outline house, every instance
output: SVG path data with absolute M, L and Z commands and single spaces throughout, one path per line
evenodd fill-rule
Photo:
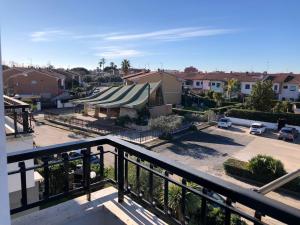
M 122 77 L 126 84 L 140 84 L 144 83 L 161 82 L 161 86 L 164 104 L 181 104 L 182 87 L 182 83 L 180 79 L 174 74 L 168 73 L 164 71 L 146 71 L 135 74 L 133 74 Z
M 26 68 L 14 67 L 3 71 L 3 75 L 4 91 L 7 95 L 15 95 L 17 94 L 21 96 L 24 95 L 38 95 L 43 98 L 50 99 L 63 93 L 65 86 L 65 82 L 66 76 L 58 72 L 52 71 L 46 69 Z
M 278 99 L 281 100 L 296 101 L 299 99 L 300 95 L 300 75 L 296 74 L 288 73 L 282 73 L 280 74 L 275 74 L 269 75 L 265 77 L 265 80 L 271 80 L 273 83 L 273 89 L 277 95 Z

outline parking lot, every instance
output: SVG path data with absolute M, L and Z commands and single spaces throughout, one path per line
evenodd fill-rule
M 292 171 L 298 169 L 300 164 L 300 153 L 299 136 L 295 143 L 286 142 L 281 140 L 277 140 L 277 134 L 273 132 L 268 131 L 261 136 L 249 134 L 248 128 L 238 126 L 234 126 L 228 129 L 223 129 L 215 127 L 211 127 L 195 133 L 183 136 L 173 141 L 157 147 L 153 149 L 156 152 L 174 160 L 179 161 L 200 170 L 216 175 L 222 175 L 219 173 L 223 173 L 223 162 L 230 157 L 234 157 L 244 161 L 247 161 L 258 154 L 265 154 L 281 160 L 284 164 L 287 171 Z

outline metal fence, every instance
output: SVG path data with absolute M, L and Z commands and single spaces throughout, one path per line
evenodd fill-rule
M 267 217 L 288 224 L 300 224 L 300 210 L 268 198 L 260 194 L 225 181 L 219 178 L 194 169 L 180 163 L 176 162 L 138 146 L 111 136 L 106 136 L 93 139 L 27 150 L 17 153 L 8 153 L 8 163 L 18 163 L 19 169 L 9 172 L 9 175 L 20 174 L 21 192 L 21 206 L 10 210 L 12 214 L 50 203 L 64 198 L 86 193 L 88 201 L 92 191 L 99 190 L 106 184 L 113 184 L 118 190 L 118 201 L 122 203 L 125 195 L 141 204 L 145 208 L 149 210 L 168 223 L 173 224 L 188 224 L 190 219 L 187 206 L 187 198 L 192 194 L 196 198 L 201 199 L 200 210 L 196 212 L 197 218 L 196 224 L 207 224 L 208 216 L 211 206 L 220 208 L 224 216 L 219 223 L 230 225 L 233 215 L 242 221 L 246 220 L 248 224 L 267 224 L 261 220 Z M 26 171 L 42 169 L 44 177 L 44 185 L 43 196 L 39 201 L 29 202 L 27 196 Z M 50 192 L 50 175 L 54 165 L 60 165 L 61 172 L 59 176 L 64 178 L 62 192 L 54 194 Z M 83 172 L 80 185 L 74 186 L 70 185 L 70 172 L 71 162 L 81 159 L 83 166 Z M 176 185 L 180 191 L 178 196 L 179 208 L 174 209 L 170 202 L 170 185 Z M 107 154 L 114 155 L 113 175 L 109 178 L 105 172 L 106 164 L 105 159 Z M 100 168 L 95 179 L 90 176 L 92 156 L 98 156 L 100 160 L 97 164 Z M 69 157 L 68 152 L 84 148 L 81 156 L 74 158 Z M 31 167 L 26 167 L 25 160 L 32 159 L 41 162 Z M 212 191 L 217 194 L 224 197 L 225 201 L 220 201 L 210 195 Z M 160 186 L 161 193 L 160 198 L 155 197 L 154 192 Z M 254 213 L 240 209 L 237 204 L 251 209 Z M 56 154 L 61 155 L 61 159 L 54 161 L 50 159 Z M 110 145 L 116 150 L 105 150 L 102 145 Z M 129 175 L 129 168 L 134 168 L 134 173 Z M 97 152 L 91 151 L 92 147 L 97 147 Z M 141 179 L 142 172 L 147 175 Z M 162 182 L 156 183 L 157 178 Z M 130 180 L 134 175 L 134 181 Z M 196 185 L 189 185 L 191 183 Z

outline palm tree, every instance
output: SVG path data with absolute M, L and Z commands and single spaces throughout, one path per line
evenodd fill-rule
M 100 70 L 102 67 L 102 71 L 104 69 L 104 65 L 106 61 L 105 62 L 105 58 L 101 58 L 103 59 L 100 59 L 99 64 L 98 62 L 99 66 Z
M 220 107 L 223 100 L 222 94 L 220 93 L 214 92 L 213 94 L 213 98 L 216 102 L 218 107 Z
M 238 91 L 239 87 L 239 83 L 237 79 L 229 79 L 227 82 L 227 98 L 231 99 L 231 94 L 234 92 Z
M 124 59 L 121 64 L 122 70 L 126 76 L 128 74 L 130 67 L 130 61 L 126 59 Z

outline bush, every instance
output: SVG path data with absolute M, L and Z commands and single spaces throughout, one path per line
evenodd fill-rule
M 286 119 L 287 123 L 288 124 L 293 125 L 300 126 L 300 114 L 286 113 L 280 113 L 264 112 L 251 110 L 237 109 L 230 109 L 226 114 L 226 116 L 231 117 L 260 121 L 265 122 L 277 123 L 278 120 L 284 118 L 282 119 Z
M 257 155 L 250 160 L 248 165 L 249 169 L 256 177 L 259 181 L 262 181 L 269 182 L 278 178 L 286 174 L 286 172 L 283 165 L 281 161 L 275 159 L 269 156 L 263 155 Z
M 159 130 L 163 132 L 164 134 L 168 134 L 181 127 L 182 126 L 183 118 L 183 117 L 176 115 L 172 115 L 168 116 L 161 116 L 157 118 L 153 119 L 150 120 L 150 127 L 155 130 Z
M 254 159 L 252 163 L 256 164 L 255 167 L 256 167 L 255 172 L 255 173 L 250 170 L 250 167 L 249 162 L 246 162 L 231 158 L 227 160 L 223 164 L 226 174 L 237 177 L 260 183 L 263 185 L 269 183 L 273 179 L 268 179 L 269 174 L 264 174 L 265 172 L 262 172 L 258 170 L 258 166 L 256 166 L 259 163 L 254 163 Z M 300 193 L 300 178 L 297 178 L 292 181 L 286 184 L 282 187 L 283 189 L 297 193 Z M 277 169 L 275 170 L 278 171 L 282 171 L 275 173 L 279 176 L 278 174 L 283 174 L 280 176 L 284 175 L 284 169 L 283 171 L 281 165 L 277 166 L 282 169 Z M 274 177 L 274 173 L 275 172 L 266 172 L 273 174 Z M 279 164 L 283 163 L 280 162 L 279 160 Z M 278 178 L 279 177 L 275 177 L 274 179 Z M 272 161 L 274 160 L 269 160 Z
M 184 114 L 184 120 L 188 122 L 202 122 L 207 121 L 207 117 L 205 115 L 194 113 L 186 113 L 188 114 Z
M 133 120 L 128 116 L 120 116 L 122 117 L 118 117 L 115 122 L 115 123 L 117 126 L 121 126 L 123 127 L 127 124 L 132 122 Z

